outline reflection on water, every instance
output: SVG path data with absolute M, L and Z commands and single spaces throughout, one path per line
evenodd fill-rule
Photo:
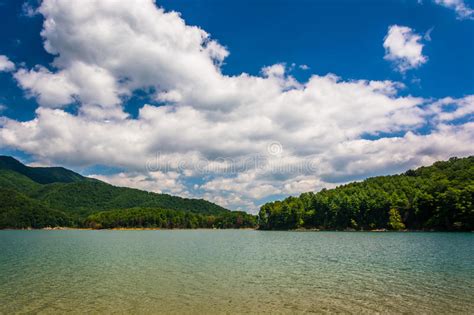
M 474 233 L 416 233 L 270 232 L 225 230 L 137 231 L 70 231 L 0 231 L 0 313 L 52 313 L 79 312 L 108 313 L 112 312 L 145 313 L 283 313 L 316 312 L 469 313 L 474 311 Z

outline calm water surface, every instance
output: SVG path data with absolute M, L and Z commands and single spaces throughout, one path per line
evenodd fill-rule
M 276 313 L 327 312 L 374 313 L 474 313 L 474 233 L 366 233 L 322 232 L 268 232 L 229 230 L 131 231 L 70 231 L 0 231 L 0 313 L 56 313 L 73 312 L 112 313 Z

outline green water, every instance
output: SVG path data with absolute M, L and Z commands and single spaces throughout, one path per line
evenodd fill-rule
M 131 231 L 70 231 L 0 231 L 0 313 L 56 313 L 73 312 L 112 313 L 281 313 L 320 312 L 383 313 L 474 313 L 474 233 L 367 233 L 323 232 L 270 232 L 227 230 Z

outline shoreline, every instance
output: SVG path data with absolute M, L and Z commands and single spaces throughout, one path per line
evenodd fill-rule
M 360 232 L 383 233 L 393 233 L 426 232 L 424 233 L 437 232 L 457 233 L 461 232 L 474 233 L 474 231 L 437 230 L 408 230 L 410 229 L 400 230 L 377 229 L 369 230 L 355 230 L 351 229 L 345 230 L 328 230 L 312 228 L 307 229 L 303 228 L 286 230 L 263 230 L 256 228 L 194 228 L 196 229 L 188 228 L 156 228 L 134 227 L 123 227 L 99 229 L 75 227 L 46 227 L 44 228 L 10 228 L 0 229 L 0 231 L 40 231 L 38 230 L 47 231 L 57 231 L 74 230 L 97 231 L 171 231 L 176 230 L 176 231 L 199 230 L 235 230 L 256 231 L 289 232 L 335 232 L 356 233 Z
M 196 229 L 188 228 L 141 228 L 135 227 L 137 228 L 109 228 L 97 229 L 91 228 L 69 227 L 47 227 L 43 228 L 8 228 L 0 229 L 0 231 L 55 231 L 76 230 L 99 231 L 157 231 L 162 230 L 166 231 L 179 230 L 259 230 L 252 228 L 227 228 L 223 229 L 215 228 L 194 228 Z

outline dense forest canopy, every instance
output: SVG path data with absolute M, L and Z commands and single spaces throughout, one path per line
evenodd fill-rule
M 151 208 L 134 208 L 130 209 L 126 209 L 100 212 L 90 215 L 83 224 L 87 227 L 96 228 L 131 228 L 135 227 L 144 228 L 166 228 L 170 229 L 177 228 L 252 228 L 256 226 L 256 217 L 245 212 L 235 211 L 230 211 L 217 215 L 206 215 L 187 211 L 173 210 L 167 210 Z
M 0 228 L 42 228 L 52 226 L 76 226 L 79 223 L 63 212 L 51 209 L 42 203 L 16 191 L 8 189 L 0 188 Z
M 410 170 L 400 175 L 376 177 L 367 179 L 361 182 L 352 183 L 328 190 L 324 189 L 317 193 L 310 192 L 302 194 L 298 197 L 289 197 L 282 201 L 271 202 L 262 206 L 259 213 L 259 224 L 261 229 L 282 230 L 304 228 L 339 230 L 351 229 L 358 230 L 385 229 L 398 230 L 405 229 L 442 230 L 474 230 L 474 156 L 464 158 L 453 158 L 445 162 L 437 162 L 428 167 L 421 167 L 415 170 Z
M 256 217 L 240 212 L 232 212 L 206 200 L 182 198 L 165 194 L 158 194 L 129 188 L 113 186 L 95 179 L 88 178 L 69 170 L 60 167 L 46 168 L 29 167 L 10 157 L 0 155 L 0 228 L 41 228 L 49 226 L 92 227 L 98 228 L 129 227 L 195 228 L 199 227 L 222 228 L 256 227 Z

